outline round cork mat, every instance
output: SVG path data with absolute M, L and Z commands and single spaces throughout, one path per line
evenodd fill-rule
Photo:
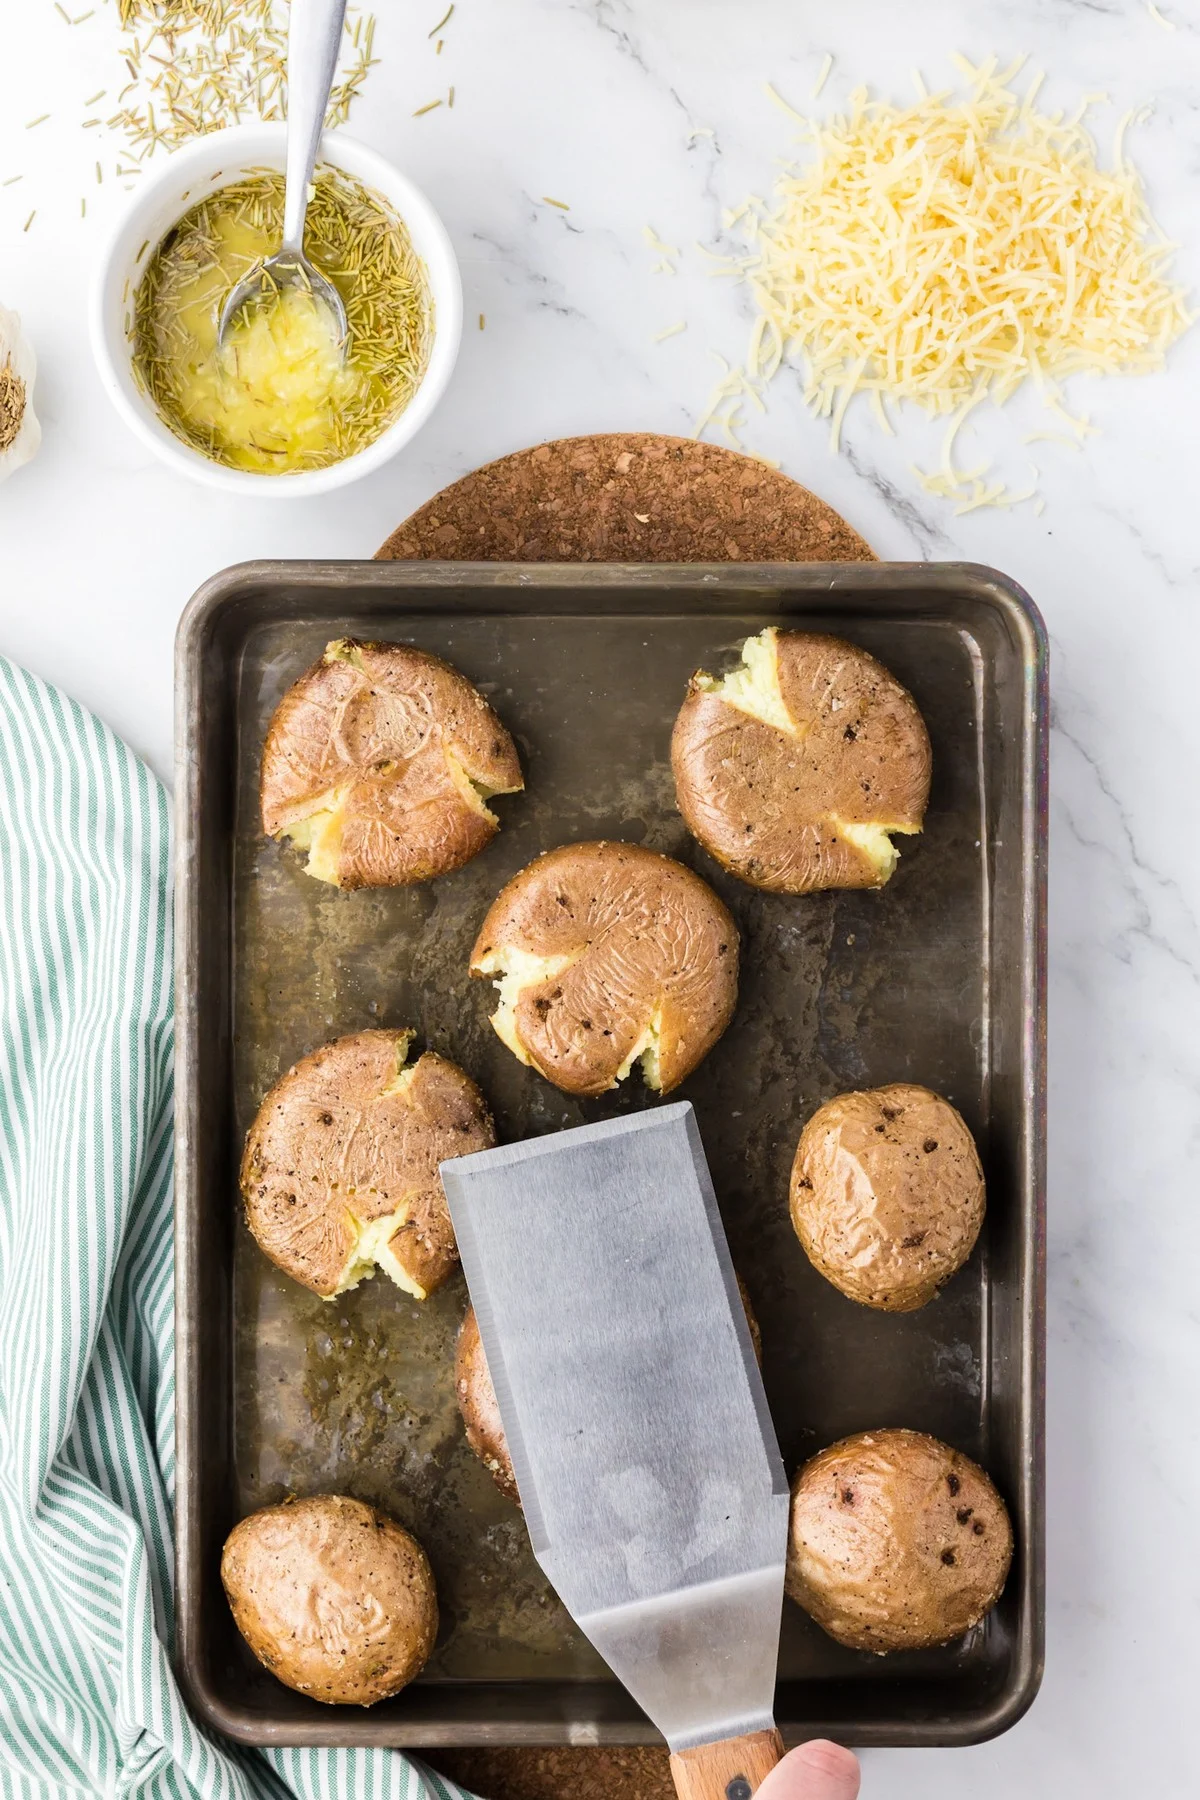
M 808 490 L 755 459 L 715 445 L 649 433 L 614 433 L 557 440 L 495 460 L 443 490 L 396 529 L 376 554 L 384 560 L 635 562 L 791 562 L 876 560 L 869 546 L 837 513 Z
M 869 546 L 833 509 L 800 485 L 756 460 L 719 446 L 649 433 L 616 433 L 557 440 L 501 458 L 444 489 L 395 530 L 376 555 L 383 560 L 665 562 L 875 561 Z M 665 1748 L 592 1749 L 565 1748 L 434 1751 L 425 1754 L 434 1767 L 488 1800 L 671 1800 L 675 1792 Z
M 670 1772 L 668 1751 L 654 1748 L 582 1748 L 530 1749 L 513 1748 L 421 1752 L 423 1759 L 482 1800 L 675 1800 L 676 1790 Z

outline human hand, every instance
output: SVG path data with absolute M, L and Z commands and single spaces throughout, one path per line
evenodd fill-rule
M 827 1740 L 813 1740 L 791 1751 L 766 1778 L 757 1791 L 756 1800 L 857 1800 L 860 1786 L 860 1773 L 857 1759 L 851 1751 Z

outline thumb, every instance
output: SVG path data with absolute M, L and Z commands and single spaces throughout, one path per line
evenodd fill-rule
M 858 1760 L 851 1751 L 827 1740 L 813 1740 L 791 1751 L 758 1788 L 756 1800 L 856 1800 L 861 1786 Z

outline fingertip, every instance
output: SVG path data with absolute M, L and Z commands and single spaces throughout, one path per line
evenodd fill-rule
M 860 1771 L 857 1757 L 850 1750 L 829 1740 L 812 1740 L 798 1747 L 785 1758 L 785 1763 L 807 1772 L 813 1778 L 804 1800 L 838 1800 L 857 1800 L 860 1787 Z

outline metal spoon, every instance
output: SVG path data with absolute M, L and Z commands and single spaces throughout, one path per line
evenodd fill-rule
M 304 254 L 303 237 L 310 188 L 339 52 L 347 0 L 291 0 L 287 58 L 289 91 L 284 221 L 281 250 L 258 264 L 230 292 L 221 311 L 217 342 L 222 348 L 234 319 L 248 302 L 283 287 L 294 286 L 308 290 L 331 311 L 339 344 L 344 347 L 347 333 L 346 309 L 335 287 Z

